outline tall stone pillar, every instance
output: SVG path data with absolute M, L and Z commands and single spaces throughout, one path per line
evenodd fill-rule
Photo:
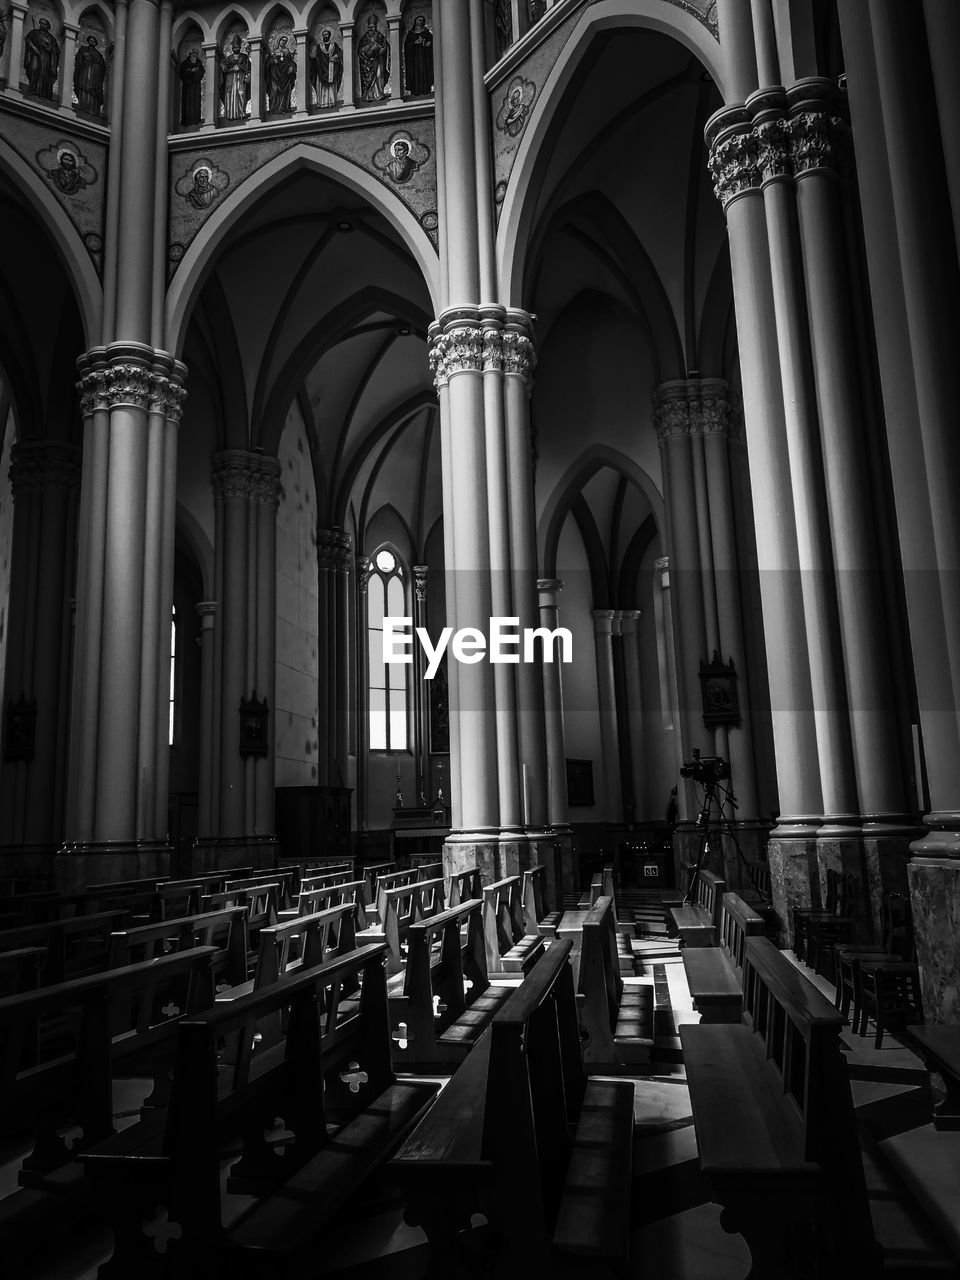
M 373 566 L 370 556 L 358 555 L 356 559 L 356 582 L 357 598 L 356 621 L 357 638 L 356 651 L 360 656 L 357 673 L 357 710 L 358 736 L 356 802 L 357 830 L 361 833 L 367 829 L 367 815 L 369 739 L 369 664 L 368 641 L 368 585 Z
M 415 804 L 431 804 L 433 798 L 430 771 L 429 738 L 429 701 L 428 686 L 425 681 L 426 660 L 422 646 L 413 644 L 414 717 Z M 414 602 L 413 627 L 428 629 L 428 610 L 429 566 L 415 564 L 412 568 L 414 587 Z
M 548 821 L 553 830 L 564 830 L 569 826 L 562 688 L 562 666 L 556 662 L 544 663 L 542 668 L 543 678 L 548 769 Z M 561 579 L 540 579 L 537 583 L 540 603 L 540 625 L 551 632 L 559 626 L 559 595 L 564 585 Z
M 216 834 L 222 837 L 269 836 L 274 830 L 273 802 L 275 725 L 275 522 L 280 493 L 280 461 L 256 451 L 230 450 L 214 455 L 213 483 L 215 503 L 222 510 L 217 532 L 223 531 L 215 549 L 221 586 L 219 639 L 220 705 L 219 815 Z
M 608 822 L 619 822 L 622 817 L 622 795 L 618 735 L 618 720 L 613 657 L 613 628 L 615 611 L 608 609 L 593 609 L 603 776 L 601 782 Z
M 951 165 L 945 161 L 925 98 L 930 87 L 915 82 L 921 29 L 900 6 L 864 6 L 841 0 L 838 7 L 847 59 L 849 98 L 884 409 L 929 804 L 922 821 L 927 833 L 912 845 L 914 855 L 907 867 L 926 1021 L 951 1023 L 960 1019 L 958 915 L 960 911 L 960 790 L 955 763 L 960 756 L 960 573 L 960 519 L 955 498 L 960 482 L 960 452 L 955 425 L 955 345 L 951 340 L 951 314 L 958 289 L 955 209 L 951 209 Z M 930 48 L 931 61 L 936 68 L 950 50 Z M 935 12 L 931 40 L 944 35 Z M 945 134 L 949 154 L 951 132 Z
M 218 117 L 218 98 L 217 94 L 218 76 L 217 60 L 218 56 L 218 47 L 216 43 L 204 43 L 203 48 L 205 71 L 203 85 L 203 91 L 204 111 L 202 124 L 208 126 L 215 125 Z M 177 117 L 179 121 L 179 107 Z
M 64 797 L 62 787 L 65 746 L 71 611 L 69 607 L 76 536 L 76 507 L 80 476 L 80 449 L 64 441 L 26 439 L 14 446 L 10 471 L 14 507 L 9 616 L 3 716 L 3 753 L 0 779 L 0 846 L 45 846 L 46 856 L 62 837 Z M 49 862 L 35 868 L 43 875 L 49 870 Z
M 626 723 L 625 728 L 630 750 L 630 793 L 633 821 L 642 820 L 648 813 L 643 724 L 643 708 L 638 630 L 641 613 L 638 609 L 621 610 L 620 622 L 622 641 L 625 698 L 623 708 Z
M 318 777 L 321 785 L 346 785 L 348 762 L 349 690 L 349 624 L 348 577 L 352 552 L 350 535 L 337 528 L 317 528 L 317 542 L 319 581 L 318 607 L 318 702 L 320 711 Z
M 29 11 L 27 6 L 14 0 L 10 7 L 10 23 L 9 42 L 10 48 L 7 65 L 7 78 L 8 82 L 6 92 L 15 96 L 21 96 L 21 82 L 24 76 L 23 59 L 23 38 L 24 22 Z
M 350 22 L 340 24 L 341 43 L 343 59 L 342 102 L 352 108 L 355 101 L 354 78 L 354 24 Z
M 214 783 L 214 743 L 218 728 L 215 716 L 215 659 L 217 602 L 205 601 L 196 606 L 201 619 L 200 638 L 201 662 L 199 736 L 198 803 L 198 835 L 202 837 L 213 836 L 218 806 L 217 795 Z

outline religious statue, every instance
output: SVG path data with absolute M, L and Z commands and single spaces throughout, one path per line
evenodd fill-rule
M 0 60 L 2 60 L 7 34 L 5 12 L 0 8 Z
M 88 34 L 84 45 L 78 47 L 75 60 L 74 79 L 74 88 L 77 98 L 78 110 L 93 115 L 101 114 L 104 102 L 104 84 L 107 71 L 106 62 L 98 47 L 98 41 L 94 35 Z
M 313 79 L 319 108 L 337 107 L 343 76 L 343 55 L 341 45 L 334 40 L 330 27 L 323 27 L 320 39 L 316 44 L 313 59 Z
M 358 61 L 361 95 L 362 101 L 375 102 L 384 99 L 390 70 L 390 52 L 388 40 L 379 27 L 379 19 L 377 13 L 372 13 L 368 16 L 366 29 L 358 44 Z
M 220 93 L 224 111 L 224 117 L 229 120 L 245 119 L 251 72 L 251 61 L 244 49 L 240 35 L 236 34 L 232 39 L 230 49 L 222 58 L 220 70 Z
M 433 33 L 427 28 L 425 17 L 421 14 L 416 17 L 413 24 L 404 41 L 404 57 L 407 92 L 412 95 L 427 95 L 433 90 Z
M 181 87 L 180 110 L 180 125 L 185 127 L 203 123 L 203 81 L 205 74 L 205 63 L 198 48 L 194 47 L 189 50 L 185 59 L 180 62 L 178 73 Z
M 37 97 L 53 100 L 59 65 L 60 47 L 52 32 L 50 21 L 44 17 L 38 19 L 37 27 L 29 31 L 24 38 L 24 64 L 27 74 L 28 91 Z
M 544 16 L 547 7 L 546 0 L 528 0 L 527 5 L 528 22 L 532 25 L 539 21 Z
M 276 43 L 265 58 L 264 69 L 268 107 L 271 114 L 285 114 L 294 111 L 293 97 L 297 71 L 296 57 L 289 46 L 289 38 L 285 33 L 277 38 Z

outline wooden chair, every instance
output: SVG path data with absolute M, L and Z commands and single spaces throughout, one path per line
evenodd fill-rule
M 882 905 L 882 938 L 879 946 L 846 942 L 835 944 L 836 1006 L 845 1018 L 850 1017 L 852 1027 L 859 1031 L 861 1023 L 862 1005 L 861 964 L 865 962 L 914 962 L 915 948 L 909 900 L 905 895 L 886 893 Z

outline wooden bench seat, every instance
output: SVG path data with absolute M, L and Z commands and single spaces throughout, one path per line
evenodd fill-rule
M 182 1023 L 179 1031 L 170 1106 L 163 1117 L 134 1126 L 83 1155 L 86 1172 L 115 1232 L 115 1252 L 103 1275 L 129 1277 L 261 1274 L 264 1257 L 272 1276 L 289 1263 L 299 1275 L 321 1243 L 321 1233 L 357 1183 L 388 1155 L 436 1094 L 436 1084 L 398 1083 L 392 1071 L 382 942 L 288 976 L 269 987 Z M 223 1226 L 221 1162 L 239 1140 L 242 1153 L 229 1172 L 227 1190 L 256 1197 L 256 1203 L 226 1231 Z M 159 1259 L 145 1226 L 156 1218 L 158 1205 L 180 1229 Z M 265 1048 L 254 1036 L 255 1027 L 274 1017 L 283 1024 L 283 1043 Z M 349 1020 L 338 1019 L 342 989 L 360 984 L 361 998 Z M 245 1051 L 225 1057 L 221 1045 L 239 1042 Z
M 488 976 L 523 974 L 534 964 L 544 949 L 544 942 L 539 932 L 527 933 L 525 926 L 522 904 L 522 882 L 519 875 L 505 878 L 482 887 L 484 940 Z
M 629 1264 L 634 1087 L 631 1081 L 586 1080 L 580 1052 L 569 939 L 553 943 L 494 1017 L 487 1031 L 391 1163 L 404 1192 L 406 1221 L 423 1227 L 431 1244 L 433 1276 L 462 1275 L 465 1261 L 461 1232 L 478 1212 L 489 1221 L 488 1255 L 475 1273 L 516 1278 L 555 1270 L 563 1257 L 591 1260 L 583 1275 L 600 1276 L 606 1263 L 621 1271 Z
M 764 935 L 765 921 L 736 894 L 726 893 L 722 896 L 718 946 L 685 946 L 681 953 L 687 982 L 695 1009 L 701 1014 L 701 1022 L 738 1023 L 741 1017 L 743 997 L 741 977 L 746 938 Z
M 539 933 L 542 937 L 554 938 L 562 915 L 562 910 L 550 910 L 547 889 L 547 870 L 545 866 L 537 864 L 524 870 L 522 896 L 525 931 L 529 934 Z
M 409 946 L 402 984 L 390 987 L 390 1015 L 395 1065 L 409 1071 L 445 1069 L 462 1061 L 496 1011 L 512 992 L 510 987 L 490 985 L 486 966 L 480 900 L 473 900 L 410 924 L 407 935 Z
M 678 906 L 667 907 L 667 919 L 674 933 L 679 935 L 682 947 L 712 947 L 718 944 L 722 898 L 726 887 L 724 881 L 708 870 L 702 869 L 695 874 L 689 900 Z
M 933 1128 L 939 1131 L 960 1131 L 960 1025 L 910 1025 L 906 1029 L 914 1041 L 929 1070 L 940 1075 L 945 1087 L 945 1096 L 933 1109 Z
M 873 1235 L 847 1067 L 840 1051 L 841 1016 L 767 939 L 746 938 L 743 973 L 744 1023 L 736 1026 L 684 1025 L 680 1030 L 701 1166 L 709 1178 L 714 1200 L 725 1208 L 725 1229 L 741 1232 L 751 1250 L 755 1280 L 773 1280 L 792 1274 L 878 1277 L 881 1263 Z
M 590 1073 L 616 1071 L 630 1065 L 649 1062 L 654 1042 L 654 990 L 652 984 L 637 978 L 624 980 L 621 974 L 612 898 L 603 895 L 583 919 L 577 976 L 577 988 L 581 997 L 580 1016 L 584 1038 L 584 1061 Z

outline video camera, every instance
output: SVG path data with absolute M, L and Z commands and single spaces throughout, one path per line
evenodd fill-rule
M 692 780 L 703 785 L 711 785 L 730 778 L 730 763 L 723 757 L 702 756 L 699 749 L 693 748 L 693 759 L 683 761 L 680 771 L 681 777 Z

